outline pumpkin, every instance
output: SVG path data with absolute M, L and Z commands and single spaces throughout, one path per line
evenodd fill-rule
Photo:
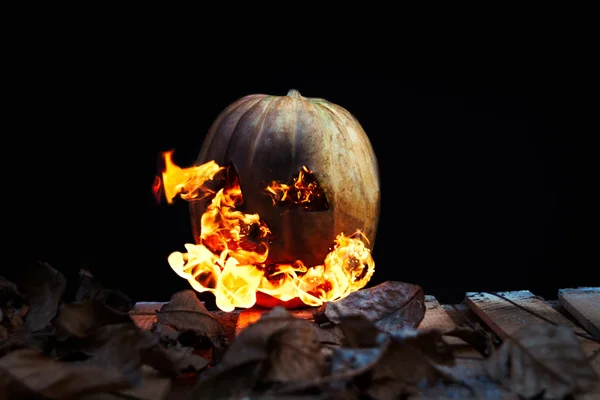
M 243 198 L 240 210 L 246 213 L 258 213 L 272 233 L 267 264 L 300 261 L 307 266 L 322 264 L 339 234 L 352 235 L 358 228 L 368 240 L 368 246 L 372 251 L 375 241 L 380 209 L 380 184 L 377 160 L 369 139 L 356 118 L 344 108 L 321 98 L 306 98 L 293 88 L 284 96 L 253 94 L 240 98 L 220 113 L 213 123 L 202 145 L 196 164 L 200 165 L 212 160 L 222 166 L 231 164 L 237 174 Z M 308 168 L 322 190 L 327 207 L 315 210 L 305 207 L 287 207 L 274 203 L 265 191 L 265 186 L 274 181 L 290 184 L 304 167 Z M 190 202 L 194 238 L 199 243 L 198 219 L 207 204 L 202 202 Z M 259 296 L 259 302 L 264 303 L 265 296 Z

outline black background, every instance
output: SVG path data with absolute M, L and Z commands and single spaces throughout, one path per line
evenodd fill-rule
M 589 214 L 587 189 L 596 184 L 590 173 L 589 146 L 581 134 L 593 131 L 576 126 L 586 112 L 579 84 L 573 81 L 573 75 L 542 65 L 481 65 L 470 68 L 443 68 L 411 73 L 336 73 L 334 67 L 314 80 L 304 74 L 280 68 L 267 79 L 249 74 L 209 72 L 172 65 L 166 70 L 149 64 L 124 65 L 101 59 L 30 67 L 16 81 L 19 90 L 12 100 L 16 124 L 9 128 L 4 171 L 5 258 L 0 275 L 15 276 L 24 263 L 43 259 L 65 273 L 73 289 L 79 267 L 89 268 L 109 286 L 120 288 L 136 300 L 166 301 L 176 291 L 189 286 L 169 269 L 166 256 L 192 241 L 186 202 L 157 206 L 151 193 L 159 152 L 175 148 L 175 161 L 182 166 L 192 165 L 213 120 L 227 105 L 245 95 L 255 93 L 282 95 L 294 87 L 307 97 L 322 97 L 347 109 L 357 117 L 370 138 L 379 161 L 382 195 L 380 223 L 374 252 L 376 271 L 370 285 L 390 279 L 416 283 L 443 302 L 461 302 L 466 291 L 528 289 L 547 298 L 555 298 L 558 287 L 600 284 L 592 271 L 599 264 Z

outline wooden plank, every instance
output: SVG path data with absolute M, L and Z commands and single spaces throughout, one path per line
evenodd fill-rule
M 579 337 L 584 353 L 590 358 L 592 366 L 600 377 L 600 357 L 596 356 L 600 349 L 600 344 L 584 330 L 549 305 L 541 298 L 526 290 L 521 291 L 501 292 L 496 294 L 485 292 L 467 292 L 465 302 L 473 311 L 484 322 L 499 336 L 503 339 L 512 336 L 523 326 L 531 324 L 543 324 L 552 323 L 570 326 Z
M 580 324 L 563 306 L 558 299 L 554 300 L 547 300 L 544 302 L 560 313 L 576 325 L 580 325 Z
M 442 306 L 449 316 L 454 322 L 457 326 L 464 326 L 464 325 L 473 327 L 478 324 L 483 327 L 485 327 L 485 325 L 481 323 L 481 321 L 466 304 L 463 303 L 459 304 L 443 304 Z
M 574 288 L 560 289 L 558 295 L 560 303 L 586 330 L 596 338 L 600 338 L 600 287 L 582 287 L 580 288 Z

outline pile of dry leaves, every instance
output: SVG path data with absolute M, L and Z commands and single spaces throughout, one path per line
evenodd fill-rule
M 64 302 L 65 278 L 48 264 L 41 263 L 34 266 L 28 282 L 20 287 L 0 277 L 0 399 L 172 399 L 171 384 L 184 376 L 198 378 L 181 399 L 431 399 L 435 398 L 484 399 L 559 399 L 589 390 L 598 379 L 582 351 L 578 339 L 569 327 L 536 325 L 495 348 L 489 334 L 477 327 L 459 327 L 448 330 L 416 329 L 425 315 L 424 296 L 419 286 L 391 281 L 356 293 L 316 310 L 312 320 L 301 319 L 279 306 L 266 312 L 229 342 L 227 330 L 190 290 L 179 292 L 157 313 L 157 321 L 149 331 L 138 328 L 130 317 L 131 302 L 124 294 L 102 287 L 90 274 L 82 273 L 79 290 L 73 302 Z M 461 372 L 455 352 L 449 341 L 450 337 L 457 337 L 482 354 L 472 375 Z

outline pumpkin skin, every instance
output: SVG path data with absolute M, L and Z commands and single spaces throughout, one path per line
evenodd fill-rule
M 380 182 L 377 160 L 368 137 L 356 118 L 346 109 L 320 98 L 305 98 L 292 88 L 285 97 L 260 94 L 248 95 L 236 101 L 222 111 L 213 123 L 202 145 L 196 164 L 200 165 L 212 160 L 223 166 L 232 163 L 238 175 L 244 203 L 239 209 L 246 213 L 258 213 L 274 235 L 269 245 L 268 264 L 302 260 L 307 267 L 323 263 L 339 232 L 349 236 L 359 228 L 369 241 L 368 246 L 373 250 L 380 212 Z M 274 204 L 264 188 L 273 181 L 290 184 L 304 165 L 310 169 L 325 194 L 329 209 L 325 211 L 308 211 L 301 207 L 286 207 Z M 195 241 L 199 240 L 199 217 L 204 212 L 207 202 L 190 202 Z

